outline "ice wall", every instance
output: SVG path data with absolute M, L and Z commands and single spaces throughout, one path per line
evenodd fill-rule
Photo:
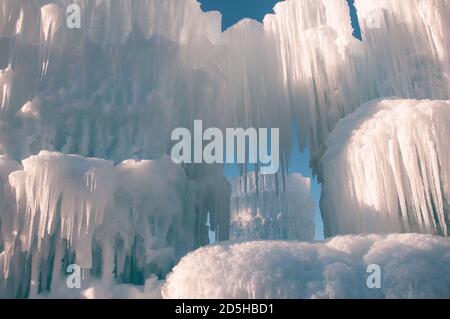
M 450 10 L 450 2 L 446 0 L 418 1 L 397 1 L 380 0 L 372 1 L 356 0 L 356 4 L 363 35 L 364 61 L 378 61 L 377 68 L 372 68 L 365 78 L 369 81 L 375 81 L 373 93 L 378 97 L 389 96 L 397 96 L 407 98 L 425 98 L 448 99 L 450 84 L 449 36 L 447 31 L 449 26 L 448 14 Z
M 249 173 L 245 176 L 235 178 L 232 182 L 230 239 L 269 239 L 302 240 L 307 241 L 314 240 L 314 203 L 310 195 L 310 179 L 297 174 L 287 175 L 285 181 L 278 175 L 261 175 L 254 173 Z
M 362 42 L 353 38 L 347 4 L 343 1 L 326 0 L 322 1 L 310 1 L 287 1 L 277 4 L 275 8 L 275 15 L 268 15 L 264 21 L 264 31 L 272 37 L 281 66 L 284 94 L 287 96 L 299 125 L 300 147 L 308 138 L 314 163 L 321 157 L 324 142 L 339 120 L 351 113 L 363 103 L 377 98 L 395 96 L 407 98 L 424 98 L 449 99 L 449 51 L 448 21 L 447 17 L 450 12 L 450 5 L 447 0 L 417 1 L 386 0 L 370 1 L 361 0 L 356 2 L 363 38 Z
M 324 151 L 324 142 L 339 120 L 352 112 L 363 103 L 381 97 L 449 99 L 448 13 L 450 9 L 448 0 L 384 0 L 356 2 L 364 40 L 353 39 L 348 6 L 345 1 L 325 0 L 290 0 L 277 3 L 274 14 L 266 16 L 263 24 L 247 19 L 220 33 L 220 15 L 215 12 L 202 13 L 196 1 L 141 0 L 101 1 L 79 0 L 82 11 L 81 29 L 68 29 L 65 23 L 65 10 L 70 0 L 34 2 L 3 0 L 1 12 L 0 93 L 2 127 L 0 145 L 4 153 L 18 160 L 45 149 L 105 158 L 118 162 L 130 158 L 157 158 L 167 152 L 170 131 L 177 126 L 192 127 L 194 119 L 202 119 L 205 126 L 226 127 L 278 127 L 281 131 L 281 163 L 286 172 L 291 145 L 291 123 L 293 116 L 298 123 L 300 148 L 310 144 L 314 166 Z M 15 144 L 15 136 L 20 136 L 24 142 Z
M 89 1 L 75 1 L 82 6 L 82 29 L 70 29 L 66 26 L 65 9 L 73 1 L 60 1 L 40 7 L 39 2 L 15 1 L 4 0 L 2 4 L 2 21 L 11 21 L 11 26 L 0 31 L 3 35 L 1 55 L 4 62 L 0 79 L 0 93 L 3 109 L 1 117 L 6 126 L 2 132 L 1 149 L 18 160 L 46 149 L 110 159 L 118 162 L 132 157 L 141 158 L 156 158 L 165 154 L 170 138 L 171 129 L 190 122 L 196 112 L 195 108 L 213 104 L 209 99 L 206 85 L 209 76 L 202 70 L 208 45 L 219 33 L 219 17 L 215 14 L 202 14 L 196 1 Z M 16 143 L 13 136 L 23 137 L 23 143 Z M 12 24 L 20 26 L 18 31 L 12 28 Z
M 52 269 L 55 242 L 62 248 L 56 253 L 72 256 L 84 267 L 92 269 L 92 276 L 113 277 L 118 282 L 142 284 L 150 274 L 162 277 L 187 250 L 209 243 L 208 230 L 215 231 L 218 240 L 228 239 L 229 215 L 229 186 L 222 174 L 221 165 L 175 167 L 165 155 L 168 150 L 171 130 L 176 127 L 192 125 L 194 118 L 202 118 L 197 114 L 206 114 L 220 86 L 216 84 L 218 76 L 205 70 L 213 51 L 209 52 L 220 33 L 220 16 L 216 13 L 202 13 L 196 1 L 33 1 L 4 1 L 0 5 L 0 145 L 1 152 L 19 161 L 44 149 L 101 158 L 111 166 L 131 158 L 106 174 L 114 179 L 100 188 L 104 193 L 94 195 L 81 186 L 84 178 L 65 175 L 65 166 L 75 170 L 85 159 L 72 156 L 59 162 L 52 158 L 46 165 L 39 155 L 33 164 L 33 157 L 24 161 L 30 166 L 22 172 L 17 172 L 10 178 L 17 191 L 20 220 L 15 222 L 20 237 L 28 243 L 3 265 L 10 265 L 7 285 L 16 296 L 29 296 L 29 284 L 42 274 L 48 275 L 55 290 L 58 286 L 59 265 Z M 85 229 L 85 218 L 97 218 L 96 212 L 84 211 L 98 204 L 97 200 L 108 203 L 107 216 L 100 227 Z M 69 29 L 66 24 L 66 7 L 74 2 L 82 8 L 81 29 Z M 43 282 L 37 289 L 31 288 L 31 295 L 48 289 L 50 284 Z M 78 239 L 83 242 L 79 252 L 74 246 Z M 117 203 L 107 199 L 108 194 L 121 200 Z M 149 161 L 133 162 L 142 159 L 156 159 L 155 163 Z M 37 249 L 38 253 L 33 262 L 29 260 Z M 68 162 L 72 158 L 76 158 L 73 168 Z M 45 247 L 39 251 L 35 240 Z M 22 268 L 33 263 L 34 270 Z M 211 218 L 210 230 L 207 225 L 208 214 Z M 112 186 L 112 192 L 106 191 L 106 186 Z M 65 205 L 61 215 L 59 205 Z M 113 260 L 117 267 L 112 271 Z
M 326 227 L 325 232 L 330 236 L 343 233 L 376 232 L 417 232 L 448 236 L 450 231 L 450 168 L 448 142 L 450 134 L 450 101 L 416 100 L 387 99 L 368 103 L 360 107 L 356 112 L 340 122 L 327 142 L 327 150 L 322 159 L 324 179 L 321 207 Z

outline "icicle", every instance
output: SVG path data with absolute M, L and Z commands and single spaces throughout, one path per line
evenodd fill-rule
M 249 173 L 245 176 L 235 178 L 232 182 L 231 211 L 231 239 L 278 239 L 301 240 L 314 240 L 314 204 L 310 194 L 310 180 L 298 174 L 288 175 L 286 179 L 286 187 L 280 185 L 282 177 L 278 175 L 258 175 L 254 173 Z
M 394 232 L 417 232 L 448 236 L 450 231 L 450 174 L 450 155 L 448 151 L 448 138 L 450 134 L 450 101 L 445 101 L 388 99 L 368 103 L 362 106 L 353 114 L 340 122 L 327 142 L 327 149 L 322 159 L 324 181 L 321 207 L 325 225 L 325 231 L 328 236 L 351 233 Z
M 33 240 L 37 239 L 37 250 L 41 250 L 43 241 L 46 237 L 56 234 L 62 239 L 67 239 L 70 246 L 75 247 L 78 256 L 80 265 L 89 268 L 91 263 L 90 258 L 90 245 L 83 245 L 85 237 L 92 238 L 94 229 L 102 223 L 106 207 L 114 188 L 114 175 L 112 162 L 98 159 L 87 159 L 74 155 L 66 155 L 42 151 L 39 155 L 31 157 L 23 161 L 23 170 L 14 172 L 10 175 L 9 180 L 16 194 L 20 221 L 23 222 L 22 247 L 23 251 L 31 251 Z M 91 183 L 95 183 L 97 187 L 92 187 Z M 80 256 L 85 256 L 85 260 Z
M 183 254 L 195 247 L 195 218 L 194 207 L 195 199 L 193 191 L 183 170 L 172 162 L 168 156 L 161 159 L 140 161 L 126 160 L 116 167 L 118 184 L 115 193 L 114 209 L 115 213 L 105 223 L 100 231 L 106 238 L 99 237 L 104 244 L 117 240 L 117 234 L 123 240 L 124 246 L 120 255 L 120 259 L 116 260 L 119 280 L 126 283 L 144 284 L 133 278 L 132 272 L 143 272 L 144 279 L 155 273 L 159 276 L 165 275 Z M 129 267 L 130 260 L 134 261 L 133 269 Z M 150 266 L 151 272 L 147 272 Z

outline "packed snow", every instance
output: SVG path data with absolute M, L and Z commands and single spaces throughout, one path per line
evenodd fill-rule
M 389 235 L 355 235 L 339 236 L 324 242 L 310 243 L 302 242 L 269 241 L 227 242 L 198 249 L 184 257 L 168 277 L 162 291 L 163 298 L 328 298 L 450 298 L 450 274 L 448 270 L 450 259 L 450 241 L 446 238 L 415 234 L 391 234 Z M 381 284 L 380 289 L 370 289 L 367 282 L 372 272 L 367 272 L 369 264 L 380 266 Z
M 249 173 L 245 176 L 232 179 L 230 234 L 230 239 L 274 239 L 297 240 L 314 240 L 314 218 L 315 206 L 310 194 L 310 179 L 298 174 L 287 175 L 285 181 L 278 175 L 262 175 L 255 173 Z
M 324 180 L 321 207 L 327 236 L 340 234 L 353 233 L 419 232 L 445 236 L 450 235 L 450 155 L 448 145 L 450 134 L 450 101 L 385 99 L 368 103 L 360 107 L 357 111 L 340 122 L 327 142 L 327 149 L 322 159 Z

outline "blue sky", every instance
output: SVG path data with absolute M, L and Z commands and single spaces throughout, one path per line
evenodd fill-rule
M 209 11 L 213 10 L 222 12 L 223 18 L 223 29 L 226 29 L 242 19 L 248 17 L 261 21 L 267 13 L 273 13 L 273 8 L 276 3 L 281 1 L 273 0 L 199 0 L 202 4 L 203 11 Z
M 224 30 L 244 18 L 252 18 L 259 21 L 262 21 L 265 15 L 269 13 L 273 13 L 273 8 L 276 3 L 282 1 L 278 0 L 198 0 L 201 2 L 203 11 L 209 11 L 213 10 L 222 12 L 223 17 L 222 26 Z M 352 20 L 352 24 L 355 30 L 355 36 L 359 38 L 361 37 L 357 20 L 357 16 L 354 4 L 354 0 L 348 0 L 350 8 Z
M 244 18 L 252 18 L 261 22 L 267 13 L 273 13 L 273 6 L 280 1 L 276 0 L 199 0 L 202 4 L 203 11 L 209 11 L 213 10 L 221 12 L 223 17 L 222 26 L 224 30 L 228 28 L 239 21 Z M 291 159 L 291 164 L 289 168 L 289 173 L 297 172 L 312 179 L 312 189 L 311 194 L 314 199 L 316 207 L 316 214 L 315 221 L 316 227 L 315 232 L 317 241 L 323 239 L 323 224 L 320 212 L 319 204 L 320 200 L 321 188 L 313 176 L 309 164 L 309 154 L 308 150 L 302 153 L 298 151 L 296 134 L 293 135 L 293 153 Z M 356 10 L 354 6 L 354 0 L 347 0 L 349 4 L 353 27 L 355 31 L 353 35 L 361 40 L 361 33 L 360 33 Z M 237 176 L 239 173 L 237 165 L 226 165 L 225 176 Z

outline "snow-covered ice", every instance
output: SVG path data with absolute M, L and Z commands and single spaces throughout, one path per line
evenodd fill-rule
M 198 249 L 184 257 L 169 276 L 162 290 L 163 298 L 446 298 L 450 297 L 450 274 L 448 270 L 450 259 L 450 241 L 445 238 L 414 234 L 391 234 L 389 235 L 353 235 L 341 236 L 319 243 L 272 241 L 227 242 Z M 381 271 L 381 289 L 369 289 L 367 285 L 367 265 L 377 264 Z
M 322 160 L 324 181 L 321 205 L 326 234 L 330 236 L 349 233 L 419 232 L 446 236 L 450 235 L 450 156 L 448 144 L 450 135 L 450 101 L 416 100 L 386 99 L 368 103 L 360 107 L 357 111 L 340 122 L 327 141 L 327 148 Z

